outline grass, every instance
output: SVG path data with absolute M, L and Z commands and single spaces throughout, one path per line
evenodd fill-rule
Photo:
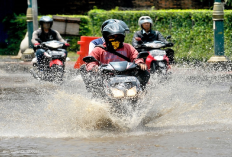
M 77 58 L 80 56 L 75 52 L 68 52 L 68 57 L 69 57 L 71 61 L 77 61 Z

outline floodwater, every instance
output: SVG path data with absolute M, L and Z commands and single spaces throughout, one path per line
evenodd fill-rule
M 109 105 L 99 100 L 91 100 L 89 95 L 86 91 L 80 75 L 70 68 L 65 75 L 64 83 L 60 85 L 49 82 L 35 80 L 30 74 L 27 67 L 19 66 L 17 63 L 13 64 L 7 64 L 1 61 L 0 72 L 0 156 L 134 156 L 157 156 L 194 157 L 198 156 L 221 157 L 228 157 L 232 155 L 232 73 L 223 71 L 218 72 L 207 70 L 203 67 L 175 66 L 171 69 L 171 74 L 166 81 L 161 81 L 156 78 L 151 78 L 147 94 L 140 103 L 138 110 L 129 115 L 119 116 L 112 115 L 109 111 Z

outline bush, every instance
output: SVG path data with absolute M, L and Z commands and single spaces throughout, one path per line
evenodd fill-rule
M 7 45 L 6 48 L 1 48 L 0 50 L 0 54 L 3 55 L 17 55 L 20 47 L 20 44 L 26 33 L 27 29 L 26 16 L 22 14 L 17 16 L 18 15 L 14 14 L 9 16 L 8 16 L 4 18 L 3 23 L 7 31 L 8 37 L 9 38 L 5 41 Z
M 20 48 L 21 41 L 23 40 L 27 30 L 27 26 L 26 17 L 25 15 L 17 15 L 16 14 L 9 16 L 5 17 L 3 21 L 4 25 L 7 29 L 8 39 L 6 40 L 7 46 L 6 48 L 1 48 L 0 50 L 0 54 L 3 55 L 17 55 Z M 84 35 L 84 36 L 88 36 L 92 34 L 90 26 L 91 26 L 89 17 L 88 16 L 76 15 L 59 15 L 61 16 L 81 18 L 80 28 L 79 32 L 80 36 L 75 36 L 62 35 L 63 38 L 66 39 L 70 39 L 70 46 L 68 49 L 69 52 L 75 52 L 79 50 L 80 45 L 77 44 L 77 41 L 79 41 L 81 36 Z M 51 15 L 47 15 L 51 17 L 53 16 Z M 41 16 L 38 17 L 38 18 L 39 19 Z
M 88 14 L 92 23 L 93 36 L 101 36 L 100 28 L 102 23 L 103 22 L 108 19 L 118 19 L 122 20 L 126 22 L 130 29 L 130 33 L 126 36 L 125 41 L 127 43 L 131 43 L 134 32 L 140 30 L 138 24 L 138 20 L 140 16 L 149 15 L 153 20 L 153 29 L 160 31 L 163 36 L 172 35 L 172 42 L 175 43 L 173 48 L 175 52 L 175 56 L 178 62 L 198 60 L 199 61 L 207 61 L 210 57 L 214 55 L 214 37 L 212 15 L 212 10 L 160 10 L 128 11 L 112 11 L 92 10 L 88 12 Z M 224 28 L 225 42 L 225 56 L 231 56 L 231 35 L 232 15 L 230 10 L 226 11 L 225 12 Z
M 125 21 L 130 28 L 130 33 L 126 35 L 125 42 L 127 43 L 131 43 L 134 32 L 140 30 L 138 24 L 138 20 L 140 16 L 146 15 L 150 16 L 153 20 L 153 29 L 161 32 L 163 36 L 172 35 L 171 41 L 175 44 L 173 48 L 175 52 L 175 57 L 178 62 L 187 61 L 192 61 L 196 60 L 201 61 L 207 61 L 210 57 L 214 55 L 214 37 L 212 15 L 212 10 L 154 10 L 132 11 L 117 11 L 117 7 L 115 10 L 107 11 L 100 9 L 94 9 L 88 12 L 88 16 L 74 15 L 63 15 L 61 16 L 73 17 L 77 17 L 81 18 L 80 35 L 87 36 L 101 36 L 101 32 L 100 29 L 103 22 L 108 19 L 119 19 Z M 9 17 L 5 18 L 4 22 L 8 29 L 8 35 L 9 37 L 7 41 L 8 45 L 7 49 L 1 49 L 0 54 L 10 54 L 14 55 L 18 52 L 20 44 L 26 32 L 27 26 L 26 19 L 25 15 L 14 15 L 14 17 Z M 224 39 L 225 55 L 230 57 L 232 52 L 231 48 L 232 46 L 231 40 L 232 38 L 231 34 L 232 30 L 232 10 L 225 10 L 224 23 Z M 74 52 L 78 51 L 80 45 L 76 43 L 81 39 L 77 36 L 64 36 L 62 37 L 71 39 L 70 46 L 68 50 Z

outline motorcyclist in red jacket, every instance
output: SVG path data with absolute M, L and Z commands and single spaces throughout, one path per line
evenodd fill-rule
M 147 72 L 147 67 L 143 60 L 144 59 L 137 59 L 138 53 L 138 52 L 132 45 L 125 43 L 124 42 L 125 34 L 125 30 L 121 25 L 117 23 L 112 23 L 114 24 L 109 24 L 104 27 L 102 33 L 104 40 L 105 38 L 105 42 L 104 44 L 100 46 L 100 45 L 95 47 L 89 55 L 94 57 L 99 61 L 104 64 L 108 64 L 109 62 L 118 61 L 125 61 L 125 59 L 113 53 L 115 51 L 120 54 L 127 58 L 131 62 L 135 61 L 133 62 L 137 63 L 141 70 L 139 70 L 137 75 L 136 76 L 140 82 L 143 87 L 146 86 L 147 83 L 150 77 L 150 75 L 148 71 Z M 87 63 L 86 66 L 87 71 L 97 71 L 99 63 L 97 62 L 90 62 L 92 63 Z M 88 89 L 88 77 L 85 77 L 85 75 L 84 70 L 81 70 L 82 77 Z

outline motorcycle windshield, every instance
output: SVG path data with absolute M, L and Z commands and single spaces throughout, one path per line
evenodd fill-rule
M 123 61 L 119 62 L 112 62 L 108 63 L 115 69 L 113 70 L 120 71 L 121 72 L 126 70 L 127 68 L 127 66 L 128 62 L 126 61 Z
M 152 56 L 162 56 L 166 55 L 166 51 L 162 50 L 152 50 L 150 51 L 149 51 Z
M 155 41 L 151 42 L 148 42 L 144 44 L 146 46 L 152 48 L 161 48 L 165 46 L 165 44 L 163 42 L 159 41 Z
M 45 43 L 46 46 L 52 48 L 61 48 L 63 45 L 61 42 L 53 40 L 54 41 L 49 41 Z

